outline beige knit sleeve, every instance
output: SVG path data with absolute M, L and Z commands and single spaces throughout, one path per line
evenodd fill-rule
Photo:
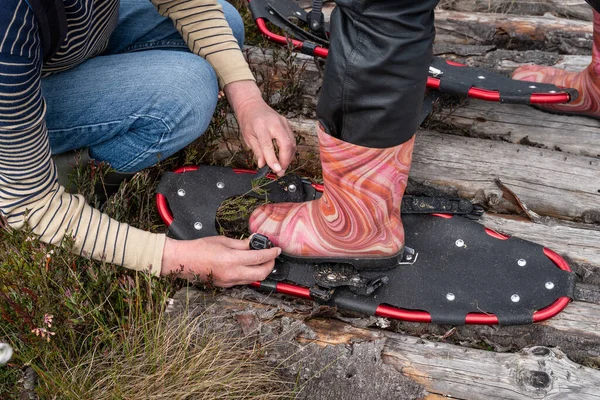
M 255 80 L 245 60 L 238 44 L 225 18 L 221 5 L 215 0 L 151 0 L 161 15 L 169 17 L 192 52 L 205 58 L 215 69 L 221 88 L 229 83 L 242 80 Z
M 74 251 L 86 257 L 122 266 L 132 270 L 147 271 L 156 276 L 160 275 L 165 239 L 165 235 L 146 232 L 115 220 L 86 204 L 83 196 L 68 194 L 56 181 L 50 191 L 32 205 L 35 209 L 30 210 L 21 222 L 13 221 L 12 226 L 19 229 L 25 221 L 41 239 L 44 243 L 59 244 L 67 234 L 74 239 Z M 50 168 L 54 167 L 49 159 Z

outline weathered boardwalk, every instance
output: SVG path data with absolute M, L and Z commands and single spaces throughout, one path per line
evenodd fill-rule
M 231 291 L 215 298 L 199 292 L 179 292 L 177 305 L 189 302 L 210 310 L 231 319 L 231 327 L 254 335 L 266 345 L 265 358 L 282 362 L 304 387 L 298 397 L 314 399 L 417 399 L 600 399 L 600 186 L 600 121 L 588 118 L 552 115 L 526 106 L 495 104 L 469 100 L 440 102 L 418 135 L 411 178 L 416 183 L 478 202 L 488 208 L 482 222 L 493 229 L 543 244 L 567 257 L 578 276 L 577 298 L 564 312 L 552 320 L 528 326 L 506 327 L 475 326 L 457 327 L 409 323 L 345 315 L 307 303 L 258 294 L 249 289 Z M 527 62 L 537 62 L 581 70 L 590 60 L 592 34 L 591 9 L 583 0 L 523 1 L 456 0 L 443 2 L 445 9 L 437 13 L 436 53 L 445 57 L 506 73 Z M 296 55 L 293 63 L 302 73 L 303 93 L 301 110 L 291 116 L 292 124 L 301 141 L 299 147 L 300 159 L 316 165 L 318 156 L 313 109 L 322 80 L 320 69 L 309 56 Z M 250 47 L 248 53 L 251 64 L 276 84 L 286 64 L 280 60 L 276 73 L 265 73 L 274 53 Z M 223 160 L 234 158 L 239 135 L 233 124 L 227 133 L 229 143 L 215 154 Z M 514 198 L 496 182 L 500 180 L 531 212 L 525 213 Z

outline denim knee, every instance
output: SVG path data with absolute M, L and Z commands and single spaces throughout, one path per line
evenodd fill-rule
M 229 25 L 232 30 L 234 36 L 242 49 L 244 42 L 244 24 L 241 16 L 234 6 L 227 2 L 223 0 L 219 0 L 224 12 L 227 21 Z
M 107 141 L 90 147 L 92 157 L 109 162 L 114 169 L 121 172 L 135 172 L 151 166 L 182 149 L 203 134 L 210 124 L 218 98 L 218 83 L 215 71 L 207 61 L 192 53 L 182 52 L 149 51 L 144 55 L 151 64 L 147 64 L 155 78 L 152 83 L 148 92 L 143 94 L 146 104 L 124 121 L 119 134 Z

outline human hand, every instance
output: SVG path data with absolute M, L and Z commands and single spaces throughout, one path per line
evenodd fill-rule
M 161 276 L 165 276 L 175 272 L 180 277 L 192 280 L 197 277 L 204 282 L 208 282 L 220 287 L 228 287 L 247 284 L 265 279 L 273 269 L 276 257 L 281 253 L 281 249 L 277 247 L 263 250 L 250 250 L 249 245 L 249 239 L 243 240 L 238 240 L 220 236 L 215 236 L 195 240 L 181 241 L 168 238 L 165 244 L 162 263 Z
M 226 85 L 224 89 L 226 95 L 236 114 L 245 143 L 250 147 L 254 154 L 260 169 L 266 164 L 279 176 L 283 176 L 285 171 L 292 161 L 296 148 L 296 141 L 288 121 L 265 103 L 256 84 L 252 81 L 237 81 Z M 273 140 L 277 143 L 279 151 L 279 159 L 276 155 Z

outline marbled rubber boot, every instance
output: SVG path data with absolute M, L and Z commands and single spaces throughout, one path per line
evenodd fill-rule
M 345 142 L 329 135 L 319 127 L 318 134 L 325 191 L 320 199 L 303 203 L 282 203 L 265 205 L 255 210 L 250 219 L 250 231 L 268 236 L 275 245 L 281 247 L 283 255 L 319 262 L 337 262 L 348 259 L 357 259 L 364 262 L 367 267 L 382 268 L 380 261 L 401 257 L 404 249 L 404 232 L 400 215 L 401 200 L 405 190 L 411 163 L 415 137 L 396 147 L 380 149 L 364 147 Z
M 600 118 L 600 14 L 594 10 L 594 40 L 592 58 L 591 64 L 584 70 L 578 73 L 572 72 L 567 72 L 563 70 L 550 67 L 536 66 L 524 66 L 517 69 L 513 74 L 513 79 L 535 82 L 550 83 L 559 87 L 570 88 L 575 88 L 579 93 L 579 98 L 569 103 L 553 105 L 537 105 L 536 107 L 556 113 L 573 114 L 589 116 L 596 118 Z

